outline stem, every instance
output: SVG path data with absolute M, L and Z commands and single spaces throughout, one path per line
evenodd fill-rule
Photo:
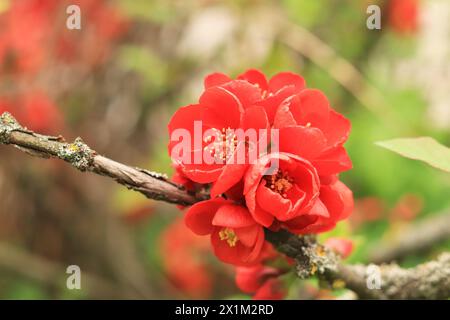
M 148 198 L 181 205 L 190 205 L 198 201 L 206 199 L 204 195 L 193 195 L 184 190 L 184 188 L 169 181 L 165 175 L 134 167 L 122 164 L 103 156 L 99 155 L 83 142 L 82 138 L 78 138 L 72 143 L 67 143 L 62 136 L 57 137 L 41 135 L 24 128 L 8 113 L 4 113 L 0 119 L 0 143 L 13 145 L 19 148 L 19 149 L 32 155 L 47 158 L 58 158 L 67 162 L 80 171 L 87 171 L 112 178 L 117 182 L 132 190 L 137 191 L 143 194 Z

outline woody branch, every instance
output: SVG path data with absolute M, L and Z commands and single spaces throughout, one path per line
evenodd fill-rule
M 297 264 L 297 273 L 300 278 L 306 278 L 316 274 L 332 286 L 344 286 L 353 291 L 361 298 L 367 299 L 396 298 L 406 299 L 410 298 L 447 299 L 450 295 L 450 254 L 443 254 L 438 260 L 429 262 L 411 269 L 403 269 L 395 265 L 386 265 L 380 266 L 381 283 L 380 289 L 369 289 L 367 285 L 368 270 L 370 266 L 358 265 L 343 265 L 335 254 L 315 241 L 313 237 L 306 236 L 300 237 L 285 231 L 277 232 L 266 231 L 266 237 L 279 251 L 296 260 Z M 189 205 L 207 198 L 207 195 L 189 193 L 181 187 L 169 181 L 165 175 L 142 169 L 125 165 L 100 155 L 86 144 L 79 137 L 72 143 L 66 142 L 63 137 L 48 136 L 39 134 L 22 127 L 11 114 L 6 112 L 0 116 L 0 144 L 11 145 L 28 154 L 45 158 L 56 158 L 66 161 L 78 170 L 91 172 L 111 178 L 128 188 L 141 193 L 148 198 L 183 205 Z

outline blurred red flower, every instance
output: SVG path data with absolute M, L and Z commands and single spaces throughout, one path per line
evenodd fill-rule
M 236 268 L 236 274 L 235 281 L 239 289 L 246 293 L 253 294 L 253 299 L 258 300 L 279 300 L 284 298 L 287 293 L 287 288 L 279 278 L 281 271 L 277 269 L 259 264 L 251 267 L 240 267 Z
M 423 199 L 419 195 L 407 193 L 400 197 L 396 204 L 392 209 L 390 213 L 390 220 L 397 220 L 410 221 L 414 219 L 423 209 L 424 204 Z
M 112 41 L 123 35 L 127 28 L 128 23 L 115 8 L 109 5 L 103 0 L 75 0 L 71 1 L 49 0 L 29 0 L 25 1 L 11 1 L 8 10 L 0 15 L 0 71 L 21 74 L 29 73 L 33 74 L 45 67 L 46 63 L 54 63 L 56 59 L 62 59 L 66 62 L 80 61 L 89 66 L 94 66 L 104 61 L 109 53 Z M 70 5 L 79 5 L 81 12 L 81 30 L 68 30 L 66 26 L 66 8 Z
M 345 259 L 346 258 L 352 253 L 353 249 L 353 243 L 351 240 L 343 238 L 332 237 L 327 239 L 324 244 L 331 249 L 338 253 L 341 257 Z
M 0 97 L 0 114 L 6 111 L 10 112 L 21 124 L 32 130 L 41 132 L 50 133 L 55 132 L 62 127 L 63 121 L 62 115 L 56 104 L 45 94 L 39 91 L 34 91 L 26 94 L 22 94 L 17 96 L 4 98 Z
M 393 30 L 401 34 L 411 34 L 416 32 L 418 28 L 419 0 L 390 0 L 388 5 L 389 23 Z
M 383 214 L 386 209 L 386 205 L 380 198 L 374 197 L 365 197 L 355 200 L 354 211 L 350 219 L 351 224 L 357 227 L 365 222 L 374 221 L 381 219 Z
M 172 283 L 180 290 L 192 298 L 207 298 L 211 295 L 212 289 L 213 276 L 210 272 L 210 267 L 207 262 L 207 255 L 210 251 L 209 242 L 206 238 L 195 235 L 186 227 L 182 218 L 176 220 L 168 226 L 161 236 L 160 243 L 160 251 L 162 254 L 162 262 L 165 270 Z

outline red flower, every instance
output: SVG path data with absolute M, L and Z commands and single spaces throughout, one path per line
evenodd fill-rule
M 328 247 L 336 252 L 340 255 L 345 259 L 346 258 L 352 253 L 353 249 L 353 242 L 350 240 L 343 238 L 339 238 L 333 237 L 327 239 L 324 244 Z
M 324 232 L 335 226 L 336 222 L 347 217 L 353 207 L 353 199 L 351 191 L 342 183 L 337 180 L 336 173 L 352 165 L 346 153 L 336 158 L 332 157 L 326 158 L 323 150 L 330 147 L 321 131 L 317 128 L 297 126 L 292 126 L 280 129 L 279 154 L 271 154 L 262 158 L 255 164 L 251 165 L 246 174 L 244 191 L 247 207 L 256 221 L 266 227 L 270 227 L 275 219 L 292 232 L 305 233 Z M 274 159 L 279 161 L 279 166 L 271 175 L 267 175 L 267 170 L 272 164 Z M 304 142 L 299 144 L 298 140 Z
M 402 34 L 406 34 L 415 33 L 418 27 L 418 18 L 419 4 L 418 0 L 390 0 L 388 8 L 389 18 L 389 23 L 393 29 L 397 32 Z
M 331 109 L 329 102 L 323 93 L 318 90 L 312 89 L 305 89 L 300 93 L 291 97 L 283 102 L 277 110 L 274 122 L 274 127 L 280 129 L 280 145 L 280 151 L 291 152 L 298 154 L 298 148 L 308 149 L 304 147 L 292 145 L 297 141 L 292 141 L 291 136 L 293 130 L 300 131 L 299 134 L 303 134 L 302 138 L 310 140 L 308 142 L 309 148 L 314 148 L 315 153 L 311 159 L 314 165 L 321 175 L 326 175 L 335 174 L 350 169 L 352 165 L 350 160 L 343 146 L 348 137 L 351 127 L 350 121 L 345 118 L 340 114 Z M 293 126 L 300 126 L 304 129 L 287 129 Z M 317 130 L 308 130 L 305 128 L 315 129 Z M 282 137 L 283 134 L 289 138 Z
M 62 126 L 63 118 L 59 109 L 49 97 L 43 93 L 38 91 L 9 98 L 0 98 L 0 114 L 6 111 L 10 112 L 15 117 L 25 126 L 35 131 L 48 132 L 57 131 Z
M 259 264 L 251 267 L 240 267 L 236 268 L 236 274 L 235 281 L 239 289 L 246 293 L 253 294 L 253 299 L 258 300 L 276 300 L 283 299 L 287 293 L 287 291 L 283 283 L 278 277 L 281 273 L 281 271 L 277 269 Z
M 240 180 L 245 170 L 245 165 L 230 166 L 227 170 L 233 171 L 232 175 L 226 173 L 221 176 L 227 163 L 237 152 L 239 148 L 245 148 L 244 144 L 245 140 L 240 139 L 233 132 L 237 129 L 268 129 L 268 123 L 264 108 L 250 105 L 260 96 L 260 90 L 248 82 L 240 80 L 236 80 L 219 87 L 208 87 L 200 98 L 198 104 L 180 108 L 173 116 L 168 126 L 170 136 L 169 153 L 175 164 L 181 167 L 184 174 L 190 179 L 199 183 L 210 183 L 222 178 L 227 179 L 227 184 L 229 188 Z M 180 142 L 186 142 L 183 133 L 189 134 L 188 151 L 180 147 Z M 203 132 L 204 136 L 199 137 Z M 207 156 L 211 159 L 206 160 Z
M 66 62 L 81 61 L 90 66 L 94 66 L 103 61 L 109 52 L 112 42 L 123 34 L 127 28 L 127 22 L 113 7 L 108 5 L 102 0 L 75 0 L 71 1 L 49 0 L 29 0 L 25 1 L 12 1 L 7 11 L 0 16 L 0 70 L 15 73 L 34 73 L 42 69 L 47 61 L 54 63 L 55 58 L 62 59 Z M 67 5 L 79 5 L 82 13 L 82 27 L 88 29 L 82 32 L 68 30 L 65 25 L 67 16 L 66 11 Z
M 245 176 L 245 187 L 244 191 L 247 207 L 256 221 L 264 226 L 269 227 L 273 222 L 275 218 L 280 221 L 288 221 L 300 215 L 310 212 L 313 208 L 319 195 L 320 181 L 316 171 L 310 162 L 292 154 L 282 153 L 277 154 L 271 154 L 261 158 L 257 164 L 251 165 Z M 272 175 L 265 175 L 273 161 L 279 161 L 279 166 Z
M 230 132 L 237 129 L 269 129 L 269 125 L 273 123 L 275 112 L 281 102 L 290 96 L 301 91 L 306 86 L 303 78 L 292 73 L 284 72 L 277 74 L 268 81 L 262 73 L 256 70 L 249 70 L 234 80 L 222 73 L 214 73 L 205 78 L 205 91 L 199 100 L 199 104 L 183 107 L 176 112 L 169 123 L 169 132 L 171 139 L 169 146 L 169 152 L 173 161 L 181 166 L 185 175 L 194 181 L 201 183 L 221 182 L 219 186 L 214 185 L 211 191 L 212 198 L 225 192 L 240 181 L 247 167 L 243 163 L 227 164 L 227 162 L 239 148 L 248 148 L 244 141 Z M 177 129 L 184 129 L 191 134 L 191 137 L 195 135 L 194 121 L 202 121 L 201 131 L 204 132 L 209 129 L 219 134 L 220 138 L 214 145 L 219 147 L 223 152 L 213 151 L 210 146 L 211 137 L 207 137 L 197 146 L 194 141 L 190 141 L 191 151 L 188 156 L 176 148 L 181 138 L 172 139 Z M 195 157 L 201 158 L 205 151 L 210 151 L 217 161 L 209 164 L 203 163 L 193 164 Z M 258 140 L 262 137 L 258 136 Z
M 210 251 L 207 239 L 198 236 L 192 233 L 185 225 L 182 219 L 177 219 L 162 233 L 160 241 L 160 251 L 162 254 L 162 261 L 165 271 L 174 285 L 188 295 L 194 298 L 206 298 L 210 296 L 212 289 L 213 276 L 210 272 L 210 268 L 207 262 L 209 257 L 207 255 Z
M 254 221 L 246 208 L 235 204 L 222 198 L 218 198 L 210 200 L 203 201 L 193 205 L 186 214 L 185 219 L 186 225 L 195 233 L 199 235 L 210 235 L 215 255 L 224 262 L 236 265 L 252 265 L 259 261 L 264 244 L 264 233 L 263 228 Z
M 0 70 L 3 70 L 21 73 L 28 72 L 33 72 L 40 68 L 45 59 L 46 51 L 44 44 L 48 41 L 47 37 L 51 32 L 52 23 L 47 12 L 52 12 L 58 4 L 54 1 L 31 0 L 29 1 L 17 1 L 11 2 L 10 8 L 0 16 Z
M 21 101 L 21 103 L 23 110 L 23 124 L 36 131 L 55 131 L 56 129 L 61 127 L 62 121 L 62 114 L 58 108 L 48 96 L 43 93 L 38 92 L 34 92 L 24 96 Z
M 253 298 L 255 300 L 280 300 L 284 298 L 287 294 L 287 289 L 283 283 L 277 278 L 270 278 L 272 279 L 268 279 L 254 295 Z

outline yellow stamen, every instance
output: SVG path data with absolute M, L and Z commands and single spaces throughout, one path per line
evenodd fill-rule
M 283 196 L 285 199 L 287 196 L 287 192 L 292 188 L 293 184 L 293 179 L 286 173 L 284 173 L 280 171 L 279 171 L 275 174 L 270 176 L 266 176 L 265 179 L 268 183 L 269 188 Z
M 237 236 L 233 230 L 229 228 L 223 228 L 219 233 L 219 237 L 221 241 L 226 240 L 229 246 L 231 247 L 235 247 L 238 240 L 239 240 Z

